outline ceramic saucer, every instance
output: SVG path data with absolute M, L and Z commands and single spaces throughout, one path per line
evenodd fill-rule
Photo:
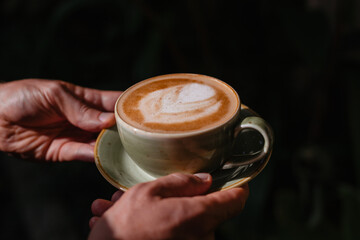
M 139 183 L 154 180 L 156 178 L 148 174 L 135 164 L 125 151 L 122 145 L 116 126 L 111 128 L 102 130 L 97 139 L 95 147 L 95 162 L 99 171 L 105 179 L 115 187 L 125 191 L 131 187 Z M 270 153 L 262 159 L 256 162 L 251 164 L 229 169 L 219 169 L 211 173 L 213 177 L 213 184 L 210 191 L 226 190 L 225 189 L 236 187 L 249 181 L 259 174 L 264 168 L 268 162 L 271 155 L 271 150 Z M 257 147 L 260 149 L 262 145 L 262 138 L 254 131 L 248 131 L 241 134 L 237 141 L 236 146 L 238 146 L 235 152 L 242 154 L 252 154 Z M 254 111 L 243 105 L 242 104 L 241 118 L 257 115 Z

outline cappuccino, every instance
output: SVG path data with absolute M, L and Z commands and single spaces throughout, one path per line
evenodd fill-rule
M 237 113 L 240 103 L 237 93 L 227 84 L 214 78 L 202 75 L 192 74 L 169 74 L 148 79 L 138 83 L 126 90 L 120 98 L 116 109 L 121 119 L 135 128 L 150 132 L 169 133 L 174 133 L 195 131 L 209 129 L 213 128 L 229 121 Z

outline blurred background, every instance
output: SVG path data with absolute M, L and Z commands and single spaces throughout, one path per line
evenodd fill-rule
M 360 239 L 360 0 L 253 0 L 231 1 L 209 0 L 205 1 L 85 0 L 0 0 L 0 81 L 10 81 L 25 78 L 59 79 L 88 87 L 112 90 L 122 90 L 139 81 L 156 75 L 181 72 L 199 73 L 214 76 L 230 84 L 238 91 L 243 103 L 251 107 L 272 125 L 276 136 L 273 155 L 264 171 L 250 183 L 251 194 L 242 214 L 224 223 L 216 232 L 217 239 Z M 77 162 L 56 164 L 34 163 L 8 157 L 3 154 L 0 158 L 0 200 L 2 216 L 0 222 L 0 239 L 85 239 L 89 231 L 88 220 L 91 216 L 90 205 L 95 198 L 110 198 L 115 189 L 103 179 L 94 164 Z

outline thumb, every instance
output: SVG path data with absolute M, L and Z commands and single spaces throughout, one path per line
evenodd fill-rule
M 103 129 L 111 126 L 115 124 L 115 118 L 114 113 L 110 112 L 103 112 L 89 106 L 75 97 L 71 94 L 65 92 L 62 97 L 60 103 L 58 104 L 64 116 L 69 122 L 75 126 L 84 130 L 93 132 L 97 132 Z
M 175 173 L 158 179 L 150 183 L 153 187 L 154 191 L 153 193 L 162 197 L 180 197 L 193 196 L 203 194 L 210 188 L 212 181 L 211 175 L 207 173 L 189 174 Z

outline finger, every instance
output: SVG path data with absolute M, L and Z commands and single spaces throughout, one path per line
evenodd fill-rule
M 94 147 L 96 144 L 96 139 L 90 142 L 89 143 L 90 146 Z
M 95 90 L 94 93 L 89 93 L 87 92 L 86 96 L 90 96 L 84 100 L 92 104 L 97 107 L 99 107 L 105 111 L 114 111 L 115 104 L 117 100 L 122 93 L 122 91 L 105 91 Z M 98 102 L 99 100 L 96 99 L 100 98 L 100 102 L 99 104 Z M 95 95 L 97 92 L 98 96 Z
M 206 173 L 202 173 L 194 175 L 188 174 L 175 173 L 158 179 L 154 181 L 149 183 L 149 187 L 153 195 L 159 195 L 163 197 L 174 197 L 193 196 L 203 194 L 210 188 L 212 180 L 211 175 Z
M 114 109 L 115 104 L 118 98 L 122 93 L 122 91 L 108 91 L 95 89 L 87 88 L 71 84 L 66 83 L 69 90 L 71 91 L 78 97 L 82 100 L 96 107 L 105 111 L 113 111 Z
M 249 194 L 248 184 L 237 188 L 229 189 L 228 190 L 215 192 L 202 197 L 207 208 L 207 214 L 214 217 L 215 223 L 216 225 L 240 213 L 244 207 Z
M 101 217 L 105 212 L 107 210 L 113 205 L 113 202 L 103 199 L 97 199 L 92 203 L 91 208 L 91 210 L 94 216 L 96 216 Z
M 111 201 L 114 202 L 118 200 L 124 193 L 123 191 L 119 190 L 120 191 L 116 191 L 112 196 Z
M 70 161 L 77 160 L 87 162 L 94 162 L 94 147 L 89 144 L 85 143 L 78 142 L 65 140 L 54 140 L 47 151 L 45 159 L 49 161 Z
M 68 92 L 62 91 L 56 99 L 57 103 L 59 109 L 67 120 L 73 125 L 84 130 L 93 132 L 97 132 L 103 129 L 111 126 L 115 124 L 115 117 L 113 112 L 103 112 L 91 107 Z
M 99 219 L 99 217 L 92 217 L 91 219 L 90 217 L 89 224 L 90 229 L 92 229 L 95 224 Z

